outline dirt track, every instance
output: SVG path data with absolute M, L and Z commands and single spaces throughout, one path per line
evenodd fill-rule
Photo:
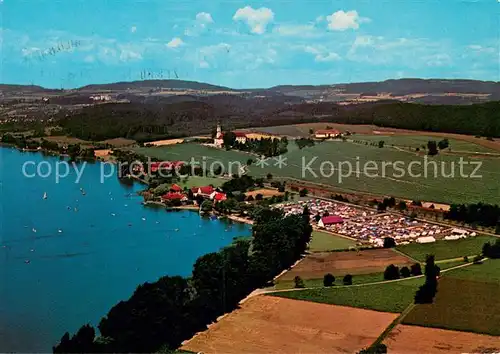
M 346 307 L 293 300 L 269 296 L 256 296 L 243 304 L 241 309 L 236 310 L 212 326 L 206 331 L 198 334 L 180 349 L 208 353 L 317 353 L 354 353 L 365 347 L 369 346 L 377 337 L 398 315 L 393 314 Z
M 450 354 L 457 353 L 478 353 L 485 352 L 487 348 L 489 352 L 500 352 L 500 338 L 491 336 L 472 333 L 422 327 L 405 325 L 397 325 L 383 343 L 387 345 L 389 353 L 403 353 L 407 354 L 434 353 L 446 353 Z
M 335 276 L 349 274 L 365 274 L 378 272 L 382 272 L 388 265 L 393 264 L 398 266 L 411 265 L 412 261 L 406 257 L 389 249 L 373 249 L 375 250 L 354 251 L 323 253 L 316 253 L 309 255 L 301 262 L 291 270 L 283 275 L 279 280 L 292 280 L 297 275 L 304 279 L 315 279 L 322 278 L 327 273 L 333 273 Z

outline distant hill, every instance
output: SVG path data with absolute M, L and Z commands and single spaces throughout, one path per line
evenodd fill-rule
M 390 92 L 394 95 L 405 95 L 415 93 L 428 93 L 432 94 L 441 93 L 467 93 L 490 94 L 500 95 L 500 82 L 488 81 L 466 80 L 428 79 L 399 79 L 395 80 L 388 80 L 380 82 L 345 83 L 329 85 L 296 85 L 276 86 L 269 89 L 269 90 L 288 94 L 299 91 L 316 90 L 339 90 L 346 94 L 355 93 L 375 93 Z
M 141 81 L 121 82 L 105 84 L 95 84 L 84 86 L 77 89 L 80 91 L 95 91 L 110 90 L 117 91 L 130 89 L 139 90 L 163 88 L 163 89 L 184 90 L 190 89 L 191 90 L 223 91 L 232 91 L 232 89 L 226 87 L 193 81 L 177 80 L 143 80 Z

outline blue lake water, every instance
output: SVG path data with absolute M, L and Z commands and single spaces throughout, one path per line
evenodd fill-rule
M 101 163 L 86 164 L 80 181 L 76 184 L 76 172 L 71 170 L 70 175 L 56 183 L 54 176 L 28 178 L 23 175 L 22 166 L 27 161 L 48 162 L 40 172 L 46 173 L 48 164 L 54 168 L 59 159 L 36 153 L 22 153 L 14 149 L 0 148 L 0 352 L 12 351 L 25 352 L 48 352 L 66 331 L 73 332 L 86 323 L 96 324 L 117 301 L 128 299 L 137 286 L 146 281 L 154 281 L 164 275 L 189 275 L 196 259 L 201 255 L 218 250 L 231 243 L 234 237 L 251 235 L 249 227 L 241 224 L 230 224 L 215 220 L 202 219 L 195 211 L 169 212 L 162 209 L 141 206 L 142 198 L 135 193 L 144 187 L 137 184 L 131 186 L 120 183 L 115 176 L 100 183 Z M 31 164 L 26 171 L 31 174 L 36 170 Z M 45 191 L 48 199 L 42 199 Z

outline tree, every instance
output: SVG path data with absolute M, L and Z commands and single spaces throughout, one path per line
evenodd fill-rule
M 252 165 L 253 161 L 251 158 L 249 158 L 246 163 L 248 167 L 249 166 Z
M 384 240 L 383 247 L 386 248 L 392 248 L 396 246 L 396 242 L 395 242 L 394 238 L 390 237 L 385 237 Z
M 223 135 L 223 146 L 227 149 L 229 149 L 235 145 L 236 139 L 236 135 L 232 132 L 225 132 Z
M 259 201 L 263 200 L 263 195 L 259 193 L 257 195 L 256 193 L 255 200 Z
M 384 279 L 387 280 L 392 280 L 399 279 L 400 276 L 399 269 L 398 267 L 392 264 L 388 266 L 387 267 L 384 272 Z
M 441 150 L 445 149 L 449 147 L 449 142 L 447 138 L 444 139 L 438 142 L 438 148 Z
M 425 283 L 421 286 L 420 286 L 415 295 L 415 304 L 421 304 L 432 303 L 435 296 L 437 292 L 437 278 L 439 275 L 440 271 L 439 267 L 435 265 L 434 255 L 430 255 L 426 257 L 425 274 Z
M 348 274 L 343 277 L 343 284 L 346 285 L 352 285 L 352 275 Z
M 294 279 L 294 287 L 297 288 L 304 288 L 305 286 L 303 281 L 300 276 L 295 276 Z
M 311 127 L 309 130 L 309 134 L 312 135 L 314 134 L 314 131 Z
M 384 143 L 386 142 L 383 141 L 379 141 L 378 143 L 378 147 L 381 148 L 385 147 L 384 146 Z
M 416 263 L 412 265 L 411 266 L 411 275 L 413 276 L 417 276 L 422 275 L 422 272 L 420 263 Z
M 308 190 L 304 188 L 299 191 L 299 195 L 300 197 L 304 197 L 308 194 Z
M 335 278 L 332 274 L 328 273 L 324 275 L 323 284 L 325 287 L 329 287 L 333 285 L 335 281 Z
M 203 201 L 200 207 L 200 210 L 205 213 L 208 212 L 212 211 L 213 207 L 212 202 L 208 200 L 204 200 L 206 201 Z
M 403 211 L 407 210 L 407 205 L 405 201 L 400 201 L 398 205 L 398 209 L 401 211 Z
M 405 278 L 410 277 L 411 273 L 409 268 L 406 266 L 405 266 L 400 269 L 400 271 L 401 277 Z
M 268 180 L 271 180 L 273 177 L 274 176 L 270 173 L 269 172 L 266 176 Z
M 428 141 L 427 145 L 428 155 L 431 156 L 437 155 L 438 153 L 437 145 L 436 141 Z

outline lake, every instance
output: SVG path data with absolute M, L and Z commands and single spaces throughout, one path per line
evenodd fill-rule
M 0 147 L 0 352 L 50 352 L 52 347 L 66 331 L 73 333 L 84 323 L 97 324 L 113 305 L 130 297 L 137 286 L 147 281 L 154 281 L 164 275 L 190 276 L 194 261 L 200 256 L 217 250 L 231 243 L 234 237 L 251 235 L 250 227 L 244 225 L 206 219 L 191 211 L 169 212 L 162 208 L 143 207 L 142 198 L 135 193 L 143 188 L 137 184 L 123 184 L 114 176 L 100 183 L 101 163 L 85 164 L 80 181 L 76 184 L 77 172 L 72 167 L 68 176 L 57 183 L 53 174 L 47 177 L 27 177 L 22 173 L 23 163 L 33 161 L 25 170 L 32 175 L 36 170 L 35 166 L 42 166 L 41 172 L 45 174 L 49 165 L 53 169 L 61 160 L 57 157 L 46 157 L 39 153 L 23 153 L 13 149 Z

